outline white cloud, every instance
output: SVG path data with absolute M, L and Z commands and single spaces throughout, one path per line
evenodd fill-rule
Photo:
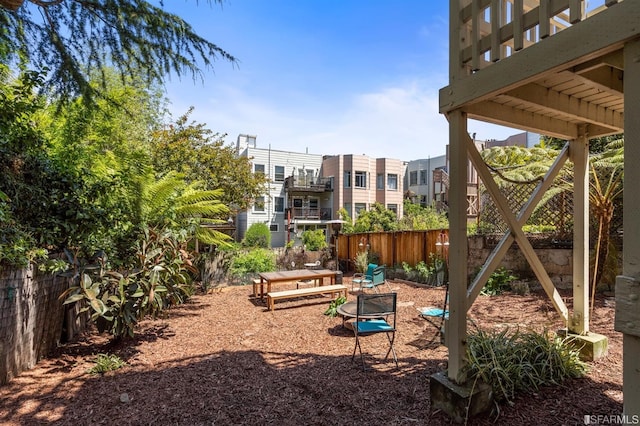
M 438 89 L 431 87 L 423 81 L 414 80 L 365 93 L 345 95 L 330 104 L 319 104 L 316 99 L 305 100 L 301 95 L 295 99 L 262 99 L 233 87 L 216 87 L 205 105 L 197 105 L 192 118 L 199 122 L 205 122 L 211 130 L 229 133 L 227 143 L 234 143 L 238 134 L 245 133 L 257 135 L 258 146 L 281 150 L 331 155 L 336 154 L 365 154 L 375 158 L 385 157 L 409 160 L 445 155 L 448 139 L 448 123 L 444 116 L 438 113 Z M 476 131 L 478 139 L 502 139 L 519 131 L 472 121 L 468 125 L 470 134 Z M 185 111 L 185 106 L 174 105 L 174 111 Z

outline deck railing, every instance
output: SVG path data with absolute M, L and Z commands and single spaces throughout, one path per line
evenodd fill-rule
M 452 16 L 459 16 L 460 37 L 458 41 L 460 66 L 471 73 L 512 55 L 521 50 L 528 47 L 618 3 L 623 0 L 540 0 L 468 0 L 462 3 L 458 0 L 452 0 L 450 4 Z

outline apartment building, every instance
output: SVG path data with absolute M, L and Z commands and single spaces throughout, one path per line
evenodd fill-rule
M 264 195 L 255 199 L 252 208 L 238 213 L 236 221 L 236 240 L 241 240 L 250 226 L 255 223 L 265 223 L 271 231 L 271 243 L 273 247 L 284 247 L 289 240 L 299 241 L 303 231 L 309 229 L 325 229 L 325 235 L 331 235 L 326 230 L 328 221 L 332 218 L 331 206 L 332 202 L 332 192 L 331 181 L 320 178 L 320 169 L 322 165 L 322 155 L 276 150 L 270 147 L 264 148 L 257 147 L 256 136 L 240 134 L 237 139 L 237 155 L 249 158 L 252 165 L 253 172 L 266 174 L 268 178 L 268 188 Z
M 348 155 L 324 156 L 321 172 L 324 177 L 330 178 L 333 182 L 333 201 L 332 208 L 334 212 L 344 207 L 354 221 L 361 211 L 370 209 L 372 204 L 378 203 L 395 212 L 400 219 L 403 215 L 403 181 L 406 164 L 401 160 L 385 158 L 372 158 L 365 155 Z
M 407 163 L 404 181 L 405 195 L 414 203 L 419 204 L 423 207 L 433 206 L 436 199 L 435 194 L 442 192 L 442 186 L 434 181 L 434 174 L 436 170 L 447 170 L 447 159 L 446 155 L 436 157 L 414 160 Z
M 403 213 L 403 185 L 405 163 L 399 160 L 383 158 L 376 159 L 363 155 L 348 155 L 326 156 L 277 150 L 257 147 L 256 136 L 241 134 L 237 140 L 237 155 L 249 158 L 254 172 L 267 174 L 269 184 L 264 196 L 256 198 L 252 207 L 236 215 L 236 239 L 241 240 L 250 226 L 255 223 L 265 223 L 271 231 L 273 247 L 282 247 L 290 241 L 300 245 L 302 233 L 307 230 L 322 229 L 330 242 L 332 220 L 339 219 L 337 212 L 343 206 L 354 220 L 360 211 L 369 209 L 373 203 L 380 203 L 401 217 Z

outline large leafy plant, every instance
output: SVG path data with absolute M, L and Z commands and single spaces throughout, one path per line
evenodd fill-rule
M 135 325 L 147 315 L 155 317 L 168 307 L 182 303 L 194 292 L 193 278 L 197 272 L 193 265 L 193 259 L 185 247 L 185 242 L 168 231 L 158 233 L 149 231 L 141 242 L 137 254 L 138 263 L 135 268 L 128 272 L 106 271 L 101 268 L 95 273 L 84 271 L 78 277 L 78 284 L 70 288 L 61 296 L 66 304 L 78 302 L 82 304 L 81 312 L 89 311 L 91 319 L 95 321 L 100 331 L 108 331 L 117 339 L 127 336 L 133 337 Z

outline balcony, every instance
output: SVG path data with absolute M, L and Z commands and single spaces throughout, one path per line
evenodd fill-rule
M 311 178 L 295 176 L 290 176 L 285 178 L 284 187 L 286 192 L 293 193 L 321 193 L 333 190 L 332 185 L 332 180 L 329 178 L 323 178 L 319 177 Z
M 318 208 L 296 207 L 292 208 L 288 209 L 287 213 L 290 213 L 291 220 L 332 220 L 332 208 Z

